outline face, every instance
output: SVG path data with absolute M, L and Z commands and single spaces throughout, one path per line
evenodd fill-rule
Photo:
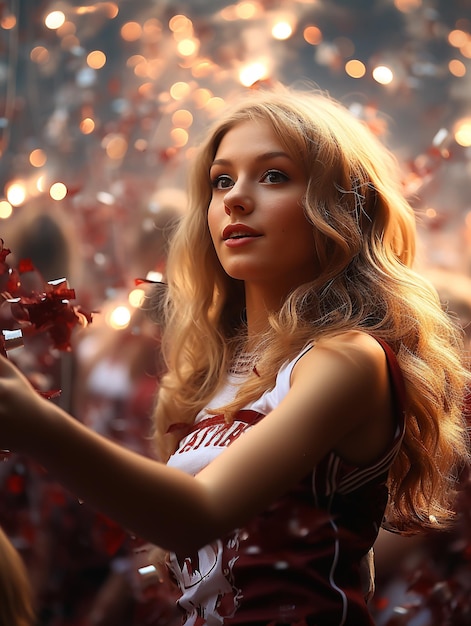
M 316 267 L 313 228 L 305 217 L 301 203 L 306 187 L 306 178 L 300 166 L 287 154 L 267 121 L 246 121 L 238 124 L 226 133 L 219 146 L 210 171 L 212 196 L 208 211 L 208 225 L 218 258 L 227 274 L 236 279 L 281 291 L 285 294 L 298 285 L 314 279 Z

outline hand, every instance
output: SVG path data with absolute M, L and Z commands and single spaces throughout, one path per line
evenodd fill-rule
M 155 583 L 171 583 L 167 566 L 168 552 L 159 547 L 149 543 L 147 543 L 133 550 L 133 565 L 132 570 L 136 575 L 134 586 L 144 591 L 145 587 Z M 141 573 L 143 569 L 150 570 L 145 574 Z

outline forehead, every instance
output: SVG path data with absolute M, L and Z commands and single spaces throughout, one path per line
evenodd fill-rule
M 216 151 L 216 155 L 227 152 L 231 152 L 242 149 L 246 152 L 264 151 L 268 148 L 281 150 L 283 147 L 279 138 L 270 122 L 262 119 L 251 119 L 240 121 L 235 124 L 225 132 L 220 141 Z

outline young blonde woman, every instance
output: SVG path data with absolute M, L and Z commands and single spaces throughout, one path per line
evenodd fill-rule
M 167 369 L 155 408 L 156 442 L 166 465 L 139 456 L 99 437 L 33 392 L 8 360 L 0 361 L 0 445 L 30 454 L 82 498 L 137 534 L 169 551 L 168 566 L 180 588 L 184 625 L 269 624 L 360 626 L 372 624 L 361 585 L 361 566 L 383 522 L 405 533 L 449 524 L 456 472 L 469 459 L 461 406 L 469 375 L 463 362 L 461 333 L 442 310 L 436 291 L 411 269 L 414 255 L 414 214 L 401 192 L 396 164 L 388 151 L 347 110 L 323 94 L 283 89 L 249 94 L 211 128 L 194 161 L 189 183 L 189 207 L 174 237 L 167 265 L 168 289 L 158 309 L 164 324 L 163 348 Z

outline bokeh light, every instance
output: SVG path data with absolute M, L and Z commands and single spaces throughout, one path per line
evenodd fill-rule
M 3 15 L 2 15 L 0 19 L 0 25 L 2 29 L 7 30 L 11 30 L 15 28 L 17 24 L 17 20 L 15 16 L 15 15 L 7 13 Z
M 67 188 L 65 184 L 61 182 L 57 182 L 52 184 L 49 190 L 49 194 L 52 199 L 57 201 L 61 200 L 65 198 L 67 194 Z
M 13 211 L 13 207 L 9 202 L 5 200 L 1 200 L 0 203 L 0 219 L 7 219 L 12 215 Z
M 350 59 L 345 65 L 345 70 L 347 74 L 353 78 L 362 78 L 366 73 L 366 67 L 362 61 L 354 59 Z
M 25 183 L 21 181 L 13 181 L 7 185 L 6 190 L 6 197 L 8 201 L 12 206 L 17 207 L 22 205 L 25 201 L 27 197 Z
M 306 42 L 312 45 L 317 45 L 322 42 L 323 37 L 321 30 L 316 26 L 312 25 L 305 28 L 303 34 L 304 38 Z
M 391 83 L 394 77 L 392 70 L 388 66 L 379 65 L 373 69 L 372 74 L 373 78 L 379 83 L 383 85 L 387 85 Z
M 121 37 L 127 42 L 133 42 L 139 40 L 142 34 L 142 28 L 139 23 L 134 21 L 130 21 L 125 24 L 121 27 Z
M 471 147 L 471 117 L 465 119 L 459 120 L 456 124 L 454 130 L 454 135 L 456 142 L 460 145 L 464 147 Z
M 106 61 L 106 56 L 103 52 L 99 50 L 91 51 L 87 56 L 87 65 L 93 69 L 101 69 L 105 65 Z
M 137 288 L 132 290 L 129 294 L 128 299 L 130 305 L 135 308 L 139 308 L 144 303 L 146 295 L 144 289 Z
M 52 30 L 56 30 L 60 28 L 64 24 L 65 20 L 65 16 L 62 11 L 56 10 L 58 11 L 53 11 L 48 14 L 45 18 L 45 23 L 46 27 Z
M 285 21 L 280 21 L 275 24 L 272 28 L 271 32 L 274 38 L 280 40 L 286 40 L 290 38 L 293 33 L 293 27 L 289 22 Z
M 47 161 L 47 156 L 43 149 L 37 148 L 31 152 L 29 156 L 29 160 L 32 166 L 39 168 L 45 165 Z
M 245 86 L 251 86 L 256 82 L 265 78 L 268 76 L 268 68 L 263 62 L 257 62 L 244 67 L 240 70 L 239 75 L 240 82 Z
M 122 329 L 127 327 L 131 319 L 131 312 L 129 308 L 124 305 L 120 305 L 115 308 L 111 311 L 107 317 L 107 322 L 111 328 L 116 329 Z

